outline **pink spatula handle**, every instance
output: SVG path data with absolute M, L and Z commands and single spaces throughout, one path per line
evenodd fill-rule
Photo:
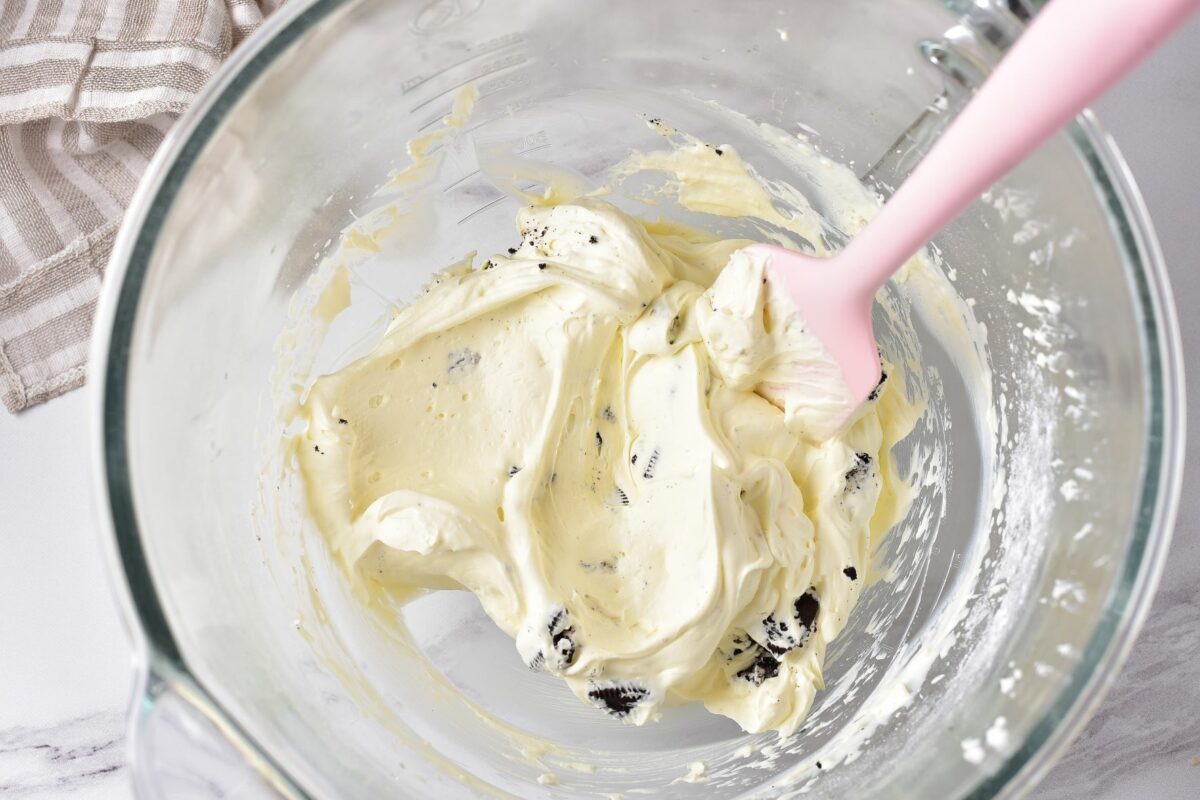
M 838 255 L 840 276 L 853 285 L 853 293 L 866 302 L 904 262 L 965 207 L 1124 74 L 1200 6 L 1200 0 L 1051 0 L 920 164 L 870 224 Z

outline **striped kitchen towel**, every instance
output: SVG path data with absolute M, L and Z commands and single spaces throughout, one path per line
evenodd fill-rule
M 89 335 L 99 287 L 116 232 L 136 184 L 167 130 L 204 85 L 224 57 L 283 0 L 0 0 L 0 398 L 13 413 L 83 384 Z

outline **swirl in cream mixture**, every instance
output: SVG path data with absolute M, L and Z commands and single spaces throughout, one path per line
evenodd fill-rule
M 890 456 L 904 392 L 886 383 L 843 430 L 846 402 L 839 372 L 771 280 L 764 264 L 742 251 L 748 240 L 720 241 L 693 229 L 632 218 L 605 202 L 587 200 L 519 212 L 520 246 L 475 268 L 460 267 L 441 274 L 422 297 L 400 312 L 373 353 L 316 382 L 302 408 L 308 426 L 295 444 L 313 512 L 334 551 L 358 579 L 393 589 L 468 589 L 509 636 L 529 667 L 560 677 L 581 700 L 638 725 L 656 717 L 665 703 L 697 700 L 750 731 L 794 732 L 814 702 L 827 644 L 841 631 L 867 580 L 873 544 L 895 520 Z

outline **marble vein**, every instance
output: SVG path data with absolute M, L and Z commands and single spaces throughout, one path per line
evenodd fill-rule
M 7 799 L 39 796 L 56 796 L 84 786 L 92 787 L 115 779 L 126 767 L 124 709 L 112 709 L 66 720 L 54 725 L 39 727 L 15 726 L 0 730 L 0 795 Z

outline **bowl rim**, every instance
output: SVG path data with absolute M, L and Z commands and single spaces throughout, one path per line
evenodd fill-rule
M 298 0 L 278 10 L 226 60 L 166 136 L 139 183 L 114 244 L 97 307 L 90 351 L 90 443 L 94 495 L 109 580 L 134 644 L 140 686 L 133 700 L 132 729 L 151 711 L 158 691 L 174 690 L 227 737 L 260 777 L 284 797 L 311 797 L 190 671 L 170 629 L 142 543 L 126 450 L 128 358 L 142 289 L 161 227 L 194 162 L 228 112 L 278 56 L 317 23 L 345 4 L 347 0 Z M 981 773 L 977 784 L 963 796 L 975 799 L 1022 796 L 1044 777 L 1099 706 L 1125 662 L 1150 609 L 1171 540 L 1182 484 L 1185 431 L 1185 386 L 1180 333 L 1163 256 L 1142 196 L 1120 151 L 1091 111 L 1084 111 L 1066 131 L 1102 198 L 1131 288 L 1131 298 L 1140 317 L 1147 400 L 1145 463 L 1133 532 L 1121 568 L 1095 631 L 1071 675 L 1025 740 L 990 775 Z M 129 748 L 136 773 L 137 751 Z

